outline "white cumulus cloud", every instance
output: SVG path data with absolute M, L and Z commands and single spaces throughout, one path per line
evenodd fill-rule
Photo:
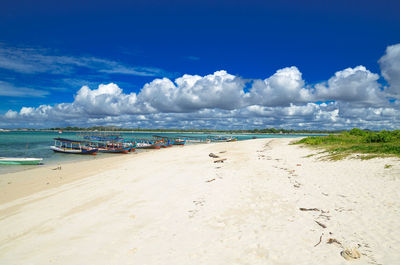
M 373 104 L 380 103 L 384 99 L 382 91 L 380 89 L 381 85 L 376 81 L 379 79 L 379 75 L 372 73 L 363 66 L 358 66 L 354 68 L 348 68 L 338 72 L 326 82 L 315 85 L 316 92 L 315 96 L 318 100 L 325 101 L 335 101 L 352 102 L 355 104 Z
M 190 112 L 205 108 L 235 109 L 241 107 L 244 93 L 244 81 L 240 78 L 230 74 L 225 71 L 218 71 L 213 74 L 202 77 L 197 75 L 184 75 L 173 82 L 167 78 L 160 79 L 156 79 L 145 85 L 138 95 L 138 99 L 152 109 L 164 112 Z
M 380 58 L 379 62 L 381 69 L 382 74 L 389 84 L 389 87 L 386 89 L 388 93 L 399 98 L 400 96 L 400 44 L 395 44 L 397 45 L 387 46 L 386 52 L 384 56 Z
M 78 91 L 74 101 L 72 104 L 75 109 L 80 109 L 85 112 L 91 115 L 119 115 L 122 113 L 135 113 L 136 93 L 124 94 L 121 88 L 119 88 L 117 84 L 112 83 L 105 85 L 99 85 L 98 89 L 92 90 L 88 87 L 84 86 Z
M 304 87 L 305 83 L 302 78 L 302 74 L 297 67 L 292 66 L 278 70 L 274 75 L 264 80 L 255 80 L 249 94 L 247 96 L 248 103 L 251 105 L 276 106 L 286 106 L 292 103 L 308 102 L 311 98 L 310 91 Z

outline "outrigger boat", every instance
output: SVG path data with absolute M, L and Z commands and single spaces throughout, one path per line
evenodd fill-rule
M 13 165 L 36 165 L 40 163 L 44 159 L 42 158 L 24 158 L 6 157 L 0 157 L 0 164 Z
M 153 135 L 153 137 L 161 139 L 166 142 L 168 143 L 168 147 L 174 145 L 184 145 L 186 143 L 186 139 L 184 137 L 184 139 L 177 137 L 171 137 L 161 136 Z
M 207 137 L 201 137 L 185 136 L 177 136 L 179 140 L 180 139 L 184 139 L 185 144 L 186 142 L 191 143 L 210 143 L 211 141 L 212 140 L 205 138 Z
M 136 144 L 136 148 L 141 149 L 160 149 L 163 143 L 163 142 L 160 141 L 155 143 L 151 143 L 137 142 Z
M 136 144 L 136 148 L 139 149 L 160 149 L 162 145 L 163 145 L 166 143 L 161 140 L 147 139 L 139 138 L 135 138 L 134 140 Z
M 59 138 L 54 138 L 55 142 L 54 146 L 49 147 L 55 152 L 56 152 L 72 154 L 89 154 L 94 155 L 98 152 L 97 148 L 90 147 L 86 141 L 71 140 L 67 139 Z
M 82 138 L 87 139 L 87 141 L 88 145 L 92 147 L 97 148 L 99 153 L 125 153 L 125 154 L 135 150 L 135 143 L 130 143 L 124 142 L 124 138 L 123 138 L 118 134 L 87 134 L 82 136 L 84 137 Z
M 98 152 L 105 153 L 124 153 L 126 154 L 132 151 L 135 151 L 135 144 L 130 143 L 114 142 L 97 142 L 92 141 L 88 143 L 90 144 L 89 145 L 98 149 Z
M 163 148 L 172 147 L 173 143 L 174 142 L 170 139 L 162 139 L 163 144 L 162 145 L 161 147 Z

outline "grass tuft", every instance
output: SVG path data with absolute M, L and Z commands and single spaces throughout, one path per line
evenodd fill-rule
M 400 157 L 400 130 L 390 131 L 382 130 L 384 131 L 376 132 L 368 131 L 355 128 L 349 131 L 337 135 L 321 136 L 313 136 L 302 139 L 295 144 L 303 144 L 319 148 L 322 148 L 329 152 L 328 159 L 333 160 L 340 160 L 345 158 L 352 154 L 356 153 L 367 154 L 366 156 L 360 156 L 361 159 L 366 160 L 378 157 L 395 156 Z

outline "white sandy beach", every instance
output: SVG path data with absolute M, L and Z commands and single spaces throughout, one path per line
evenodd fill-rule
M 175 264 L 374 264 L 398 264 L 400 260 L 400 164 L 398 159 L 392 158 L 365 160 L 349 159 L 335 162 L 322 160 L 310 155 L 318 151 L 287 143 L 295 139 L 260 139 L 238 142 L 184 146 L 137 154 L 132 154 L 62 165 L 62 170 L 53 170 L 54 167 L 44 167 L 22 172 L 0 175 L 0 264 Z M 339 254 L 346 248 L 356 248 L 361 254 L 361 258 L 349 261 Z M 227 159 L 222 163 L 215 163 L 209 152 Z M 329 239 L 336 242 L 328 244 Z

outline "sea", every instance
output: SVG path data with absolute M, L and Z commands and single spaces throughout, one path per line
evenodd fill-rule
M 53 152 L 49 147 L 54 144 L 54 138 L 58 137 L 77 140 L 82 139 L 83 132 L 72 132 L 44 131 L 0 131 L 0 157 L 26 157 L 43 158 L 43 164 L 38 166 L 49 165 L 56 165 L 63 162 L 96 159 L 97 156 L 112 156 L 117 154 L 106 154 L 102 153 L 95 156 L 66 154 Z M 239 141 L 258 138 L 271 138 L 294 137 L 303 137 L 309 135 L 301 134 L 290 135 L 282 134 L 232 134 L 210 133 L 180 133 L 130 132 L 107 132 L 110 134 L 118 134 L 125 138 L 150 138 L 154 135 L 173 137 L 181 136 L 200 137 L 204 138 L 208 136 L 217 137 L 217 136 L 228 137 L 236 137 Z M 0 174 L 26 170 L 37 166 L 21 165 L 0 165 Z M 101 133 L 106 135 L 106 132 Z

